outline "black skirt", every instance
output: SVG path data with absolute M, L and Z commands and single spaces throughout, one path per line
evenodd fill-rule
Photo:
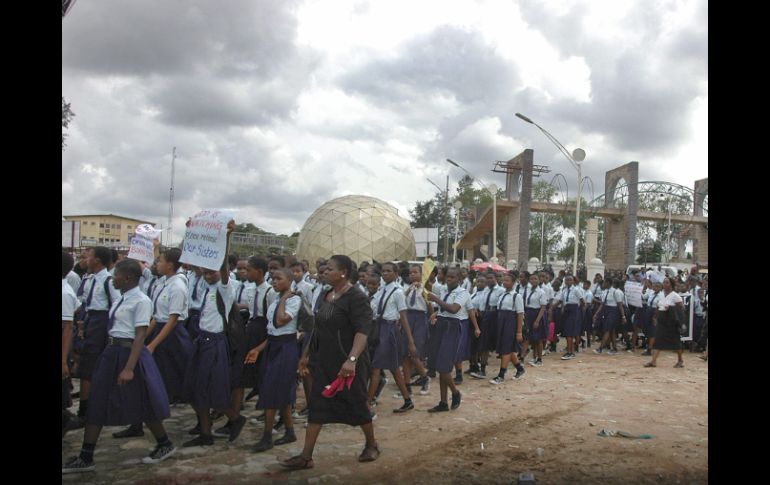
M 682 344 L 677 324 L 674 317 L 676 311 L 675 307 L 671 307 L 666 311 L 658 311 L 657 321 L 657 325 L 655 329 L 655 341 L 654 350 L 682 350 Z

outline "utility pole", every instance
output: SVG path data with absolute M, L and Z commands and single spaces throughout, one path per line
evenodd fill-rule
M 169 203 L 168 223 L 167 227 L 168 233 L 168 238 L 167 245 L 170 247 L 172 244 L 172 226 L 173 212 L 174 190 L 175 155 L 176 151 L 176 147 L 173 147 L 172 153 L 171 176 L 170 196 Z
M 449 175 L 447 175 L 445 198 L 444 211 L 445 209 L 445 230 L 444 253 L 444 264 L 448 264 L 448 242 L 449 234 L 448 236 L 449 214 L 449 206 L 448 202 L 449 184 Z

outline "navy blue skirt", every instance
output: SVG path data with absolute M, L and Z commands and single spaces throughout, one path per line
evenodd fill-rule
M 173 397 L 181 397 L 184 393 L 184 380 L 193 352 L 193 344 L 182 322 L 178 321 L 173 330 L 155 349 L 153 356 L 164 382 L 168 394 Z M 150 342 L 159 334 L 167 322 L 157 322 L 152 334 L 146 341 Z
M 397 321 L 380 320 L 380 325 L 379 342 L 375 350 L 372 362 L 372 367 L 376 369 L 380 369 L 397 370 L 400 363 L 400 352 L 399 348 L 400 344 L 399 330 L 396 325 Z
M 459 341 L 456 350 L 456 354 L 454 362 L 460 362 L 471 359 L 471 345 L 472 339 L 476 338 L 475 333 L 470 330 L 471 325 L 469 320 L 465 319 L 466 320 L 460 320 L 459 327 Z
M 547 305 L 546 311 L 544 315 L 544 319 L 550 324 L 552 320 L 555 324 L 555 335 L 564 335 L 564 327 L 563 312 L 561 307 L 553 308 L 553 317 L 549 322 L 547 316 L 549 312 L 553 305 Z
M 200 319 L 201 311 L 198 309 L 188 309 L 188 318 L 186 322 L 186 329 L 189 335 L 191 340 L 194 341 L 198 336 L 200 332 Z
M 497 310 L 489 310 L 484 313 L 480 323 L 481 334 L 478 338 L 478 344 L 477 351 L 480 352 L 496 350 L 498 327 L 497 322 L 498 318 L 498 314 Z
M 257 409 L 282 409 L 294 402 L 296 398 L 297 378 L 297 370 L 299 358 L 299 349 L 297 345 L 295 334 L 276 336 L 268 336 L 264 352 L 265 357 L 261 371 L 261 379 L 262 387 L 257 405 Z
M 224 332 L 218 333 L 213 333 L 201 330 L 199 336 L 194 343 L 194 349 L 190 364 L 187 369 L 184 382 L 185 397 L 195 409 L 212 409 L 223 410 L 229 408 L 231 404 L 230 371 L 226 338 Z
M 73 335 L 71 347 L 71 351 L 79 355 L 81 353 L 84 342 L 80 336 L 78 330 L 77 321 L 85 321 L 86 313 L 84 306 L 80 306 L 75 312 L 72 330 Z
M 90 380 L 94 372 L 97 360 L 107 345 L 108 334 L 107 329 L 109 317 L 107 311 L 88 311 L 84 323 L 84 337 L 81 349 L 81 356 L 79 364 L 79 376 L 81 379 Z
M 502 356 L 515 352 L 521 352 L 521 345 L 516 341 L 516 334 L 518 323 L 517 312 L 510 310 L 498 310 L 497 315 L 497 327 L 498 333 L 496 341 L 496 352 Z
M 704 316 L 699 316 L 694 314 L 693 329 L 693 341 L 697 343 L 701 340 L 702 332 L 704 324 Z
M 528 331 L 529 341 L 532 343 L 547 339 L 548 331 L 548 326 L 545 322 L 546 318 L 546 314 L 540 319 L 539 326 L 536 330 L 534 327 L 534 322 L 541 308 L 525 308 L 525 321 Z
M 588 335 L 590 335 L 592 331 L 593 325 L 593 313 L 590 305 L 585 305 L 587 306 L 583 312 L 582 323 L 582 332 L 584 332 Z
M 564 324 L 563 333 L 564 337 L 577 337 L 581 334 L 582 328 L 582 320 L 583 314 L 579 306 L 580 305 L 566 305 L 563 310 L 562 315 Z
M 72 406 L 71 392 L 72 388 L 71 383 L 71 379 L 68 377 L 62 380 L 62 410 L 66 409 Z
M 457 350 L 460 343 L 460 330 L 461 324 L 458 319 L 450 318 L 439 316 L 431 339 L 432 344 L 430 347 L 429 364 L 430 368 L 442 373 L 450 373 L 454 367 L 456 360 Z
M 157 366 L 149 351 L 144 346 L 134 370 L 134 379 L 123 385 L 117 385 L 118 376 L 124 369 L 130 355 L 131 349 L 117 345 L 108 345 L 99 358 L 93 376 L 86 421 L 90 424 L 111 426 L 124 425 L 146 422 L 158 422 L 170 417 L 169 399 L 162 379 Z
M 267 326 L 268 322 L 265 317 L 254 317 L 247 322 L 246 326 L 247 346 L 247 352 L 262 343 L 267 337 Z M 263 353 L 260 353 L 256 362 L 252 364 L 244 364 L 242 372 L 241 383 L 241 387 L 250 387 L 259 390 L 260 369 Z
M 605 306 L 604 305 L 602 309 L 602 315 L 600 315 L 602 332 L 610 332 L 616 329 L 617 325 L 621 322 L 620 314 L 620 310 L 616 307 Z
M 429 335 L 429 326 L 426 312 L 415 310 L 407 310 L 407 318 L 408 320 L 419 359 L 424 359 L 427 355 L 427 347 Z

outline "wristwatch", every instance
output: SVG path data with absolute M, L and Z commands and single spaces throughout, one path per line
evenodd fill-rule
M 356 362 L 357 358 L 356 356 L 349 356 L 348 360 L 352 362 Z

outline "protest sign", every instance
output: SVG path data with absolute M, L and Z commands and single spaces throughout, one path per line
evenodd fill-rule
M 220 270 L 226 256 L 227 223 L 233 218 L 233 211 L 228 211 L 216 209 L 207 209 L 199 212 L 193 216 L 186 229 L 180 261 L 189 264 L 207 269 Z
M 151 265 L 154 260 L 154 248 L 153 241 L 160 236 L 160 231 L 148 224 L 142 224 L 136 227 L 135 234 L 132 238 L 128 258 L 146 262 Z
M 641 283 L 630 281 L 626 281 L 624 289 L 628 305 L 640 308 L 642 307 L 642 292 L 643 286 Z

